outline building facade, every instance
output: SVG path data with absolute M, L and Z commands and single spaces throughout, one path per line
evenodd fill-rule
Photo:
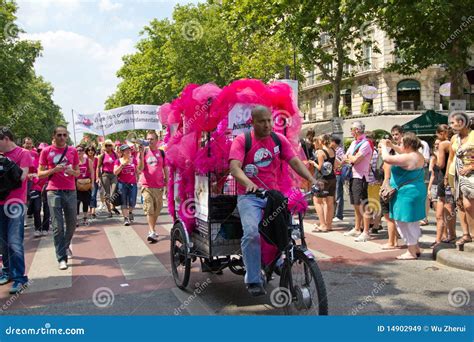
M 354 76 L 349 85 L 343 87 L 341 91 L 341 99 L 339 107 L 340 116 L 346 117 L 364 114 L 391 112 L 407 112 L 424 111 L 430 109 L 438 110 L 447 109 L 449 97 L 440 96 L 440 85 L 448 81 L 447 74 L 441 66 L 434 65 L 414 75 L 406 76 L 384 70 L 394 59 L 394 44 L 381 29 L 373 25 L 367 32 L 381 53 L 375 53 L 373 46 L 365 46 L 363 52 L 365 62 L 354 70 Z M 306 73 L 306 78 L 299 93 L 299 106 L 305 117 L 305 121 L 323 120 L 332 118 L 332 95 L 329 82 L 321 79 L 321 73 L 316 69 Z M 466 85 L 467 91 L 467 109 L 472 109 L 474 105 L 474 96 L 468 94 L 472 92 L 472 86 Z M 367 89 L 371 90 L 371 96 L 367 94 Z

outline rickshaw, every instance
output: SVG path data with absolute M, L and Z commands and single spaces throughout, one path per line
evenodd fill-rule
M 242 257 L 241 248 L 242 227 L 237 209 L 237 195 L 236 182 L 227 169 L 203 173 L 195 172 L 195 190 L 192 213 L 196 221 L 195 227 L 190 234 L 186 225 L 176 212 L 174 216 L 175 220 L 170 233 L 171 246 L 170 251 L 172 274 L 178 288 L 185 289 L 189 282 L 191 270 L 191 264 L 200 259 L 202 271 L 220 273 L 227 268 L 236 275 L 245 275 L 245 268 Z M 262 267 L 263 276 L 267 282 L 272 281 L 274 273 L 280 276 L 279 287 L 271 292 L 271 301 L 274 307 L 283 308 L 285 313 L 291 315 L 328 315 L 328 303 L 325 284 L 314 254 L 307 248 L 303 226 L 303 213 L 299 213 L 291 213 L 288 226 L 288 245 L 284 250 L 280 251 L 272 263 Z M 208 149 L 207 153 L 211 155 L 211 144 L 207 143 L 210 139 L 210 134 L 206 134 L 201 140 L 201 147 Z M 255 195 L 263 197 L 267 196 L 267 191 L 259 190 Z M 313 187 L 313 192 L 319 190 Z M 180 199 L 175 197 L 175 202 Z M 276 264 L 280 259 L 280 265 Z M 256 167 L 251 170 L 255 172 Z

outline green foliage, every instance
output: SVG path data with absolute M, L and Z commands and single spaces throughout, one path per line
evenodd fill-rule
M 226 21 L 222 6 L 210 2 L 194 5 L 176 6 L 173 13 L 173 20 L 152 20 L 142 31 L 142 38 L 137 45 L 137 53 L 123 57 L 124 64 L 117 74 L 122 80 L 114 94 L 110 96 L 106 102 L 106 107 L 111 108 L 135 103 L 140 104 L 161 104 L 170 101 L 177 96 L 187 84 L 194 83 L 201 84 L 212 82 L 222 87 L 237 79 L 247 77 L 258 78 L 265 82 L 272 80 L 277 74 L 282 75 L 285 65 L 293 65 L 293 49 L 278 35 L 267 37 L 243 35 Z
M 351 144 L 354 139 L 352 138 L 344 138 L 343 141 L 344 149 L 346 152 L 349 148 Z
M 364 45 L 371 44 L 374 52 L 380 52 L 365 31 L 370 25 L 373 20 L 371 13 L 373 9 L 368 1 L 348 0 L 295 1 L 290 0 L 224 0 L 223 3 L 228 20 L 242 36 L 272 37 L 276 35 L 283 37 L 289 45 L 294 46 L 306 70 L 313 70 L 316 65 L 322 74 L 321 79 L 329 81 L 332 85 L 333 99 L 333 115 L 338 116 L 340 93 L 343 78 L 353 76 L 353 73 L 345 72 L 344 65 L 360 65 L 364 59 L 363 52 Z
M 373 130 L 372 132 L 374 135 L 376 141 L 381 141 L 379 140 L 384 139 L 385 136 L 390 136 L 390 132 L 387 131 L 382 129 L 375 129 L 377 130 Z
M 348 117 L 350 113 L 350 110 L 348 106 L 344 106 L 340 108 L 340 116 L 344 118 Z
M 54 125 L 66 124 L 59 108 L 52 100 L 53 90 L 52 86 L 41 78 L 35 75 L 33 65 L 41 50 L 41 43 L 18 39 L 18 33 L 22 31 L 15 22 L 15 14 L 17 7 L 14 2 L 6 0 L 0 0 L 0 73 L 1 77 L 0 88 L 0 124 L 11 128 L 17 137 L 31 136 L 36 142 L 43 141 L 50 143 Z
M 473 3 L 469 0 L 448 1 L 442 0 L 393 1 L 376 0 L 372 2 L 379 6 L 376 15 L 378 22 L 382 28 L 394 42 L 396 47 L 395 56 L 399 58 L 389 66 L 388 70 L 408 75 L 415 73 L 434 64 L 441 64 L 446 67 L 450 75 L 452 98 L 458 98 L 462 93 L 462 83 L 464 71 L 469 65 L 469 60 L 473 57 L 474 33 L 474 26 Z
M 370 104 L 369 102 L 363 102 L 361 105 L 361 114 L 364 114 L 365 115 L 369 114 Z

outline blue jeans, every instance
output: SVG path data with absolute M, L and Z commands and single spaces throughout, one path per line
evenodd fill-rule
M 267 199 L 258 198 L 253 194 L 248 195 L 239 195 L 237 203 L 243 229 L 243 236 L 241 240 L 241 247 L 246 270 L 245 283 L 262 283 L 261 270 L 261 256 L 260 235 L 258 227 L 263 215 L 263 209 L 266 207 Z
M 77 195 L 75 190 L 52 190 L 47 192 L 48 202 L 50 210 L 52 222 L 53 235 L 55 247 L 56 255 L 58 262 L 68 260 L 66 252 L 69 247 L 76 228 L 77 215 Z
M 24 247 L 23 243 L 24 239 L 24 218 L 26 207 L 21 204 L 12 204 L 8 205 L 0 205 L 0 254 L 2 254 L 3 266 L 3 274 L 15 282 L 23 284 L 27 283 L 28 279 L 25 273 L 25 266 Z
M 99 189 L 99 184 L 95 182 L 94 183 L 91 195 L 90 208 L 97 208 L 97 196 Z
M 119 182 L 118 185 L 119 192 L 121 193 L 121 199 L 122 203 L 121 207 L 122 209 L 126 209 L 130 208 L 132 209 L 135 207 L 137 198 L 138 188 L 136 183 L 125 183 Z
M 335 196 L 336 204 L 335 217 L 342 220 L 344 216 L 344 181 L 341 175 L 336 175 L 336 198 Z

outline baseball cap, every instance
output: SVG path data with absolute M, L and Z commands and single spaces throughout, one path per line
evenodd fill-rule
M 126 144 L 124 144 L 120 146 L 120 151 L 125 151 L 126 149 L 130 149 L 130 146 Z

